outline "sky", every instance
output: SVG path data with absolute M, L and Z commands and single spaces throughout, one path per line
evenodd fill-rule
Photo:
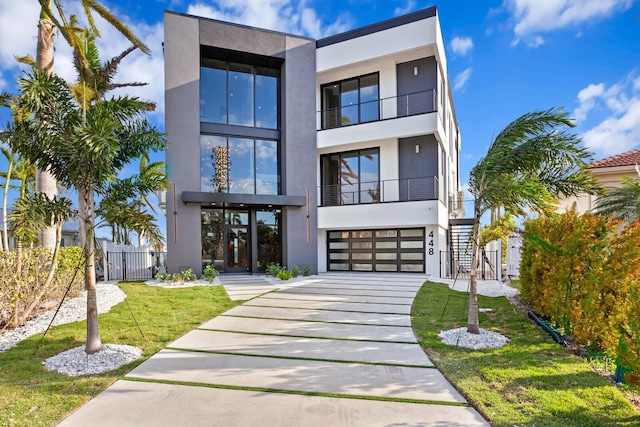
M 443 0 L 439 2 L 415 0 L 196 0 L 100 0 L 103 4 L 151 48 L 151 56 L 136 51 L 123 61 L 117 78 L 121 82 L 142 81 L 150 84 L 140 89 L 130 88 L 126 92 L 157 103 L 157 109 L 148 118 L 164 130 L 163 35 L 163 11 L 168 10 L 317 38 L 321 38 L 436 5 L 445 46 L 456 114 L 461 133 L 461 184 L 467 184 L 469 171 L 484 155 L 493 137 L 511 121 L 528 112 L 562 106 L 576 121 L 575 131 L 596 160 L 640 147 L 640 0 Z M 16 80 L 24 70 L 14 59 L 14 55 L 35 54 L 39 4 L 37 0 L 0 0 L 0 91 L 16 93 Z M 96 42 L 103 58 L 114 57 L 128 47 L 128 42 L 113 29 L 98 20 L 102 38 Z M 76 80 L 69 50 L 61 36 L 56 38 L 55 71 L 69 81 Z M 60 0 L 66 13 L 84 17 L 79 0 Z M 7 121 L 6 111 L 0 111 L 0 127 Z M 0 170 L 6 170 L 6 161 L 0 157 Z M 135 173 L 136 165 L 123 173 Z M 163 152 L 154 158 L 164 160 Z

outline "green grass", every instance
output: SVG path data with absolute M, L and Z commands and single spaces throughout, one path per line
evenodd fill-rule
M 495 426 L 640 426 L 640 415 L 618 389 L 605 378 L 595 373 L 585 360 L 576 356 L 554 342 L 536 326 L 513 308 L 506 298 L 479 297 L 479 307 L 493 308 L 493 312 L 480 314 L 480 327 L 508 336 L 513 342 L 499 349 L 473 350 L 444 345 L 437 335 L 440 331 L 466 326 L 466 294 L 452 291 L 446 285 L 428 282 L 419 291 L 413 306 L 412 319 L 414 329 L 424 349 L 436 366 L 471 403 Z
M 86 322 L 77 322 L 52 328 L 39 346 L 41 335 L 37 335 L 23 341 L 16 347 L 0 354 L 0 426 L 54 426 L 67 415 L 99 393 L 119 378 L 164 347 L 168 343 L 208 320 L 238 304 L 229 300 L 222 286 L 193 287 L 181 289 L 169 289 L 147 286 L 140 283 L 120 283 L 121 287 L 127 295 L 126 301 L 112 308 L 110 312 L 98 316 L 102 343 L 132 345 L 143 349 L 142 358 L 117 370 L 102 374 L 83 377 L 71 377 L 46 370 L 41 366 L 44 360 L 60 352 L 84 345 L 86 338 Z

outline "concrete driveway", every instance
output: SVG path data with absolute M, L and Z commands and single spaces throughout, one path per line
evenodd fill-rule
M 360 426 L 481 426 L 489 425 L 433 366 L 418 344 L 411 328 L 410 309 L 416 293 L 427 277 L 413 274 L 321 274 L 255 298 L 209 321 L 170 344 L 63 421 L 60 426 L 303 426 L 307 427 Z M 264 278 L 248 276 L 221 278 L 231 293 L 248 296 L 253 288 L 263 290 L 266 285 Z

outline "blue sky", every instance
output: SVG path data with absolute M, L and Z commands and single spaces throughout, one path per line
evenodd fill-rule
M 145 81 L 151 84 L 134 92 L 139 96 L 156 102 L 159 108 L 150 118 L 162 128 L 164 111 L 162 50 L 163 28 L 163 10 L 170 10 L 319 38 L 436 5 L 445 44 L 456 112 L 462 136 L 461 181 L 465 185 L 470 170 L 484 154 L 493 136 L 512 120 L 527 112 L 554 107 L 564 107 L 576 120 L 576 132 L 597 159 L 640 147 L 640 0 L 444 0 L 440 2 L 413 0 L 223 0 L 219 1 L 157 0 L 101 0 L 104 4 L 132 29 L 152 50 L 151 57 L 136 52 L 124 62 L 119 75 L 122 81 Z M 35 54 L 35 49 L 39 6 L 36 0 L 0 1 L 0 91 L 15 91 L 15 79 L 22 72 L 12 55 Z M 98 45 L 105 58 L 115 56 L 127 47 L 125 40 L 109 27 L 99 24 L 103 31 Z M 62 38 L 57 39 L 55 72 L 70 80 L 74 78 L 69 49 Z M 78 1 L 61 0 L 66 11 L 83 17 Z M 0 158 L 0 170 L 6 170 L 6 162 Z

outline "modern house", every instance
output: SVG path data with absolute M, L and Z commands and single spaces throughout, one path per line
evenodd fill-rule
M 592 162 L 587 168 L 594 176 L 600 185 L 605 188 L 617 188 L 622 186 L 621 178 L 625 177 L 638 179 L 637 165 L 640 165 L 640 149 L 635 149 Z M 559 206 L 558 211 L 562 212 L 576 204 L 576 210 L 580 213 L 590 212 L 595 206 L 597 196 L 585 194 L 578 197 L 572 197 L 559 201 Z
M 462 215 L 459 170 L 460 135 L 449 84 L 444 47 L 436 7 L 430 8 L 319 40 L 170 12 L 165 12 L 165 82 L 168 180 L 172 183 L 167 195 L 167 243 L 169 272 L 189 267 L 198 274 L 207 263 L 224 272 L 259 272 L 273 261 L 289 267 L 308 265 L 312 271 L 416 272 L 440 275 L 440 252 L 450 249 L 451 219 Z

